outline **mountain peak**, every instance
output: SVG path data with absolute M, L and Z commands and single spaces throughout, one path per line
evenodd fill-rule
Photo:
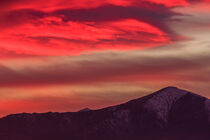
M 157 95 L 164 97 L 165 96 L 175 97 L 173 96 L 182 96 L 186 94 L 187 93 L 191 93 L 191 92 L 184 90 L 173 86 L 169 86 L 167 87 L 166 87 L 162 89 L 160 89 L 160 90 L 155 92 L 154 95 L 158 96 Z
M 149 99 L 149 102 L 154 105 L 155 102 L 159 103 L 159 104 L 167 102 L 167 104 L 171 102 L 174 102 L 180 98 L 188 93 L 191 93 L 189 92 L 188 91 L 177 88 L 177 87 L 170 86 L 168 87 L 167 87 L 155 92 L 156 93 L 151 94 L 153 95 L 152 98 Z
M 183 90 L 177 87 L 173 86 L 170 86 L 163 88 L 156 92 L 164 92 L 162 91 L 166 92 L 167 90 L 167 92 L 176 91 L 180 92 L 181 91 L 186 91 L 184 90 Z
M 85 108 L 78 111 L 79 112 L 84 112 L 91 111 L 91 109 L 87 108 Z
M 180 89 L 174 86 L 169 86 L 162 89 L 166 90 L 170 89 L 171 90 L 175 90 Z

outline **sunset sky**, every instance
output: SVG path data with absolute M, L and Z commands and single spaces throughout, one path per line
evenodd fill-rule
M 0 117 L 12 113 L 30 112 L 69 111 L 76 111 L 86 107 L 95 109 L 117 104 L 139 97 L 143 96 L 154 91 L 167 86 L 175 86 L 195 92 L 203 96 L 210 97 L 210 4 L 210 0 L 50 0 L 46 1 L 42 0 L 1 0 L 0 5 Z

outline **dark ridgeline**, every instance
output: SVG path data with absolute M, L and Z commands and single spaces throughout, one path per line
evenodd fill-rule
M 210 117 L 210 102 L 207 98 L 173 87 L 168 87 L 147 96 L 127 102 L 127 103 L 98 110 L 92 110 L 86 109 L 78 112 L 68 113 L 59 113 L 27 114 L 27 113 L 11 115 L 0 119 L 0 139 L 3 140 L 210 140 L 210 125 L 209 121 Z

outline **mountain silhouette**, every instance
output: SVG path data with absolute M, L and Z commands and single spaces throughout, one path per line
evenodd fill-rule
M 78 112 L 56 113 L 51 112 L 47 113 L 36 113 L 30 114 L 26 113 L 10 115 L 0 119 L 0 139 L 3 140 L 210 140 L 210 100 L 206 98 L 190 92 L 173 87 L 168 87 L 144 97 L 132 100 L 126 103 L 97 110 L 86 109 Z

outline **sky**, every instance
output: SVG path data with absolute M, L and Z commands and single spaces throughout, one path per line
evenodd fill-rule
M 0 59 L 0 116 L 4 116 L 10 114 L 26 112 L 59 112 L 76 111 L 87 107 L 92 109 L 96 109 L 125 102 L 132 99 L 141 97 L 160 89 L 169 86 L 173 86 L 192 91 L 203 96 L 210 98 L 209 88 L 210 80 L 210 0 L 105 0 L 101 1 L 97 0 L 48 0 L 47 2 L 42 0 L 0 0 Z

